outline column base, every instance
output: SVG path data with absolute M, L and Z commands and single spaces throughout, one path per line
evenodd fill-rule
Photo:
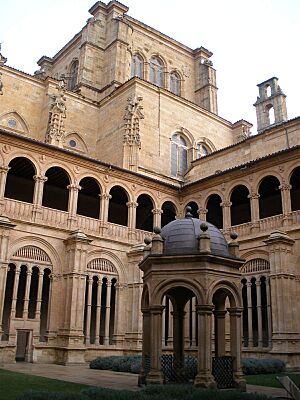
M 244 379 L 244 375 L 241 373 L 234 373 L 233 379 L 235 384 L 235 387 L 241 391 L 244 392 L 246 392 L 246 380 Z
M 151 370 L 153 371 L 150 371 L 146 378 L 146 384 L 163 384 L 163 377 L 161 371 Z
M 196 377 L 195 376 L 194 384 L 195 386 L 200 387 L 213 389 L 217 388 L 217 386 L 213 376 L 210 374 L 206 374 L 198 373 Z

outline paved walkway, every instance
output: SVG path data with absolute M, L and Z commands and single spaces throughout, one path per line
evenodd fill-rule
M 87 364 L 81 365 L 73 365 L 65 366 L 53 364 L 14 363 L 16 364 L 0 364 L 0 368 L 12 371 L 39 376 L 93 386 L 98 386 L 115 389 L 139 390 L 137 385 L 138 379 L 137 375 L 126 373 L 90 369 Z M 284 389 L 263 387 L 264 386 L 247 385 L 247 392 L 255 392 L 275 397 L 288 397 L 286 392 Z

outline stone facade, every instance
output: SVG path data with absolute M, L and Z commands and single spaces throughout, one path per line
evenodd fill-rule
M 259 85 L 260 96 L 256 103 L 259 126 L 258 135 L 250 135 L 251 124 L 244 120 L 231 123 L 217 114 L 216 72 L 210 60 L 212 53 L 203 47 L 194 50 L 128 16 L 126 7 L 115 0 L 105 4 L 99 1 L 90 9 L 91 17 L 83 29 L 52 58 L 43 57 L 39 60 L 40 70 L 32 76 L 7 66 L 2 55 L 0 61 L 0 243 L 0 305 L 1 329 L 0 356 L 2 361 L 21 359 L 37 362 L 70 363 L 87 361 L 99 355 L 136 353 L 141 351 L 142 331 L 141 299 L 142 295 L 142 274 L 138 266 L 144 255 L 144 237 L 152 236 L 153 226 L 163 226 L 175 218 L 182 218 L 187 205 L 191 205 L 193 215 L 217 225 L 228 239 L 232 231 L 237 231 L 241 256 L 244 260 L 240 288 L 243 299 L 243 352 L 248 356 L 283 358 L 291 366 L 300 367 L 300 322 L 296 317 L 299 311 L 295 299 L 299 294 L 300 180 L 299 146 L 300 119 L 287 120 L 284 95 L 275 77 Z M 187 327 L 185 347 L 193 353 L 194 333 Z M 273 125 L 264 113 L 274 107 L 275 120 Z M 172 345 L 172 340 L 164 340 L 163 350 Z

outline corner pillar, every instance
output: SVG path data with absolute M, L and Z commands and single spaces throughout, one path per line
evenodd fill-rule
M 152 305 L 150 308 L 150 318 L 151 322 L 150 331 L 151 338 L 150 347 L 150 371 L 145 381 L 149 384 L 163 384 L 163 378 L 161 368 L 161 361 L 162 339 L 162 318 L 163 306 L 159 305 Z

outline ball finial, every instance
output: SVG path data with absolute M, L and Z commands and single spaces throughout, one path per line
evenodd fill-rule
M 230 237 L 232 240 L 236 240 L 238 236 L 239 235 L 235 232 L 231 232 L 230 235 Z
M 152 238 L 146 237 L 144 238 L 144 242 L 147 246 L 151 244 L 152 240 L 150 239 Z
M 155 226 L 153 229 L 153 232 L 156 234 L 160 234 L 161 233 L 161 229 L 159 227 Z
M 191 214 L 192 208 L 189 206 L 187 206 L 186 209 L 185 218 L 191 218 L 194 216 Z
M 204 232 L 206 232 L 208 229 L 208 225 L 204 222 L 202 222 L 200 226 L 200 229 Z

